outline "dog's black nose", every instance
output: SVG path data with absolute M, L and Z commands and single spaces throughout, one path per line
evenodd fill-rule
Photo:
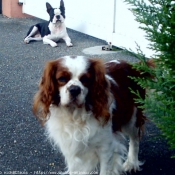
M 56 18 L 59 19 L 60 19 L 60 15 L 56 15 Z
M 80 94 L 81 90 L 81 88 L 79 86 L 73 85 L 71 87 L 70 85 L 69 91 L 71 95 L 71 96 L 75 98 L 76 97 Z

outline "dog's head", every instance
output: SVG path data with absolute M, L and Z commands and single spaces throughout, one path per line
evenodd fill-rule
M 45 118 L 49 112 L 49 106 L 52 104 L 63 107 L 69 110 L 69 109 L 84 108 L 88 111 L 92 111 L 92 112 L 96 118 L 103 117 L 103 121 L 108 120 L 109 116 L 108 104 L 109 90 L 109 84 L 105 76 L 105 69 L 104 65 L 102 61 L 98 59 L 93 59 L 82 56 L 66 56 L 53 61 L 49 61 L 46 65 L 39 88 L 39 90 L 36 95 L 34 99 L 34 112 L 37 116 L 37 114 L 40 109 L 40 114 Z
M 52 24 L 57 24 L 55 23 L 62 22 L 60 23 L 64 22 L 65 16 L 65 9 L 63 0 L 61 0 L 60 3 L 60 7 L 58 8 L 53 8 L 47 1 L 46 4 L 47 11 L 50 17 L 50 22 L 54 23 Z

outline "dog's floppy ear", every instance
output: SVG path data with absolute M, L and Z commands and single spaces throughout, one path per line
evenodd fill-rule
M 65 19 L 65 10 L 64 1 L 62 0 L 60 2 L 60 8 L 61 14 Z
M 59 103 L 59 95 L 56 77 L 56 72 L 58 68 L 59 62 L 58 60 L 48 61 L 47 63 L 44 70 L 42 77 L 42 79 L 39 85 L 39 89 L 34 98 L 33 109 L 33 111 L 36 116 L 39 120 L 43 121 L 43 124 L 47 119 L 47 115 L 50 113 L 49 108 L 51 104 L 55 104 L 58 105 Z
M 47 1 L 46 4 L 47 12 L 50 13 L 50 11 L 52 8 L 52 7 Z
M 106 124 L 108 121 L 110 116 L 108 108 L 109 87 L 108 81 L 106 79 L 105 75 L 105 71 L 104 62 L 103 64 L 102 60 L 96 59 L 90 59 L 90 66 L 88 72 L 92 75 L 91 80 L 92 83 L 91 84 L 89 88 L 90 89 L 87 98 L 88 103 L 92 106 L 92 111 L 97 119 L 101 121 L 103 123 L 101 124 Z M 89 106 L 86 106 L 87 110 L 89 110 L 88 107 Z

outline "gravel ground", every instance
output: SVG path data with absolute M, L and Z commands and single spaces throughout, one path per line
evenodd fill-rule
M 95 46 L 105 45 L 104 41 L 83 34 L 72 30 L 67 30 L 74 46 L 69 49 L 62 40 L 57 48 L 53 48 L 40 42 L 34 42 L 27 45 L 23 43 L 23 39 L 30 26 L 42 20 L 36 18 L 18 19 L 9 19 L 0 15 L 0 130 L 0 174 L 21 174 L 19 173 L 28 174 L 40 174 L 44 173 L 49 175 L 49 172 L 59 172 L 65 169 L 64 160 L 60 153 L 53 149 L 50 144 L 46 139 L 44 135 L 44 130 L 40 125 L 33 115 L 31 109 L 33 96 L 37 89 L 38 82 L 44 65 L 47 60 L 55 59 L 65 55 L 85 55 L 82 51 L 83 49 Z M 145 161 L 142 172 L 132 173 L 132 175 L 175 175 L 175 159 L 170 158 L 173 152 L 169 150 L 165 140 L 161 138 L 157 138 L 159 131 L 151 122 L 147 124 L 145 135 L 141 142 L 141 148 L 139 156 L 141 160 Z M 127 55 L 123 51 L 119 51 L 114 54 L 98 55 L 92 57 L 99 57 L 105 60 L 116 59 L 121 59 L 131 61 L 129 62 L 136 61 L 134 58 Z

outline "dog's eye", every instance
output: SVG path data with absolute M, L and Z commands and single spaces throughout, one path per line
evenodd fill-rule
M 80 78 L 81 83 L 86 85 L 90 82 L 90 78 L 88 76 L 84 75 Z
M 67 77 L 61 76 L 63 77 L 58 78 L 57 80 L 62 83 L 66 83 L 68 81 Z

